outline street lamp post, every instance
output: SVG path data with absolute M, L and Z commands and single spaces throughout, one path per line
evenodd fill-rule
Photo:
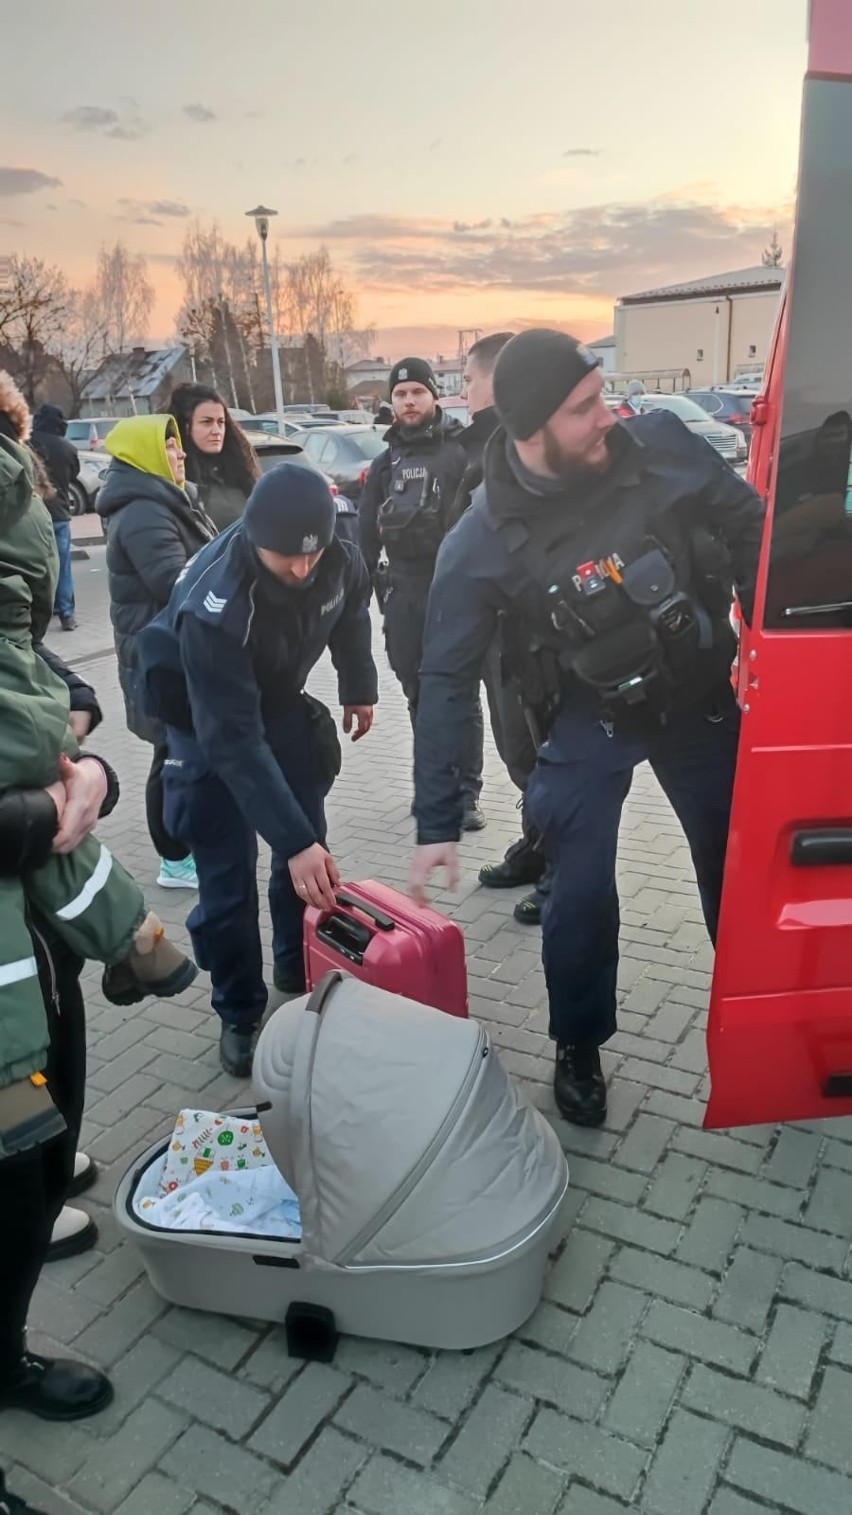
M 262 263 L 270 342 L 278 433 L 283 437 L 285 433 L 283 398 L 279 348 L 275 327 L 267 246 L 270 218 L 276 215 L 278 211 L 259 205 L 245 214 L 253 219 L 262 245 Z

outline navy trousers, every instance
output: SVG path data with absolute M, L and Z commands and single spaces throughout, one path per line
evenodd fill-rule
M 616 987 L 620 917 L 615 874 L 619 822 L 637 764 L 648 760 L 684 828 L 694 862 L 704 917 L 711 940 L 716 937 L 739 732 L 739 712 L 732 693 L 723 692 L 716 715 L 685 712 L 644 738 L 613 730 L 612 734 L 589 713 L 564 711 L 558 718 L 527 787 L 526 802 L 531 821 L 543 835 L 553 878 L 542 916 L 544 968 L 549 1000 L 550 1034 L 559 1043 L 605 1042 L 616 1031 Z
M 419 677 L 430 580 L 392 576 L 391 585 L 383 606 L 385 643 L 389 664 L 401 686 L 408 704 L 412 727 L 415 723 L 419 689 Z M 481 793 L 483 778 L 483 751 L 484 729 L 481 704 L 478 700 L 474 715 L 468 728 L 461 763 L 460 784 L 466 799 L 476 801 Z
M 257 873 L 257 836 L 224 782 L 209 770 L 192 738 L 169 731 L 169 757 L 163 769 L 164 819 L 167 830 L 193 852 L 198 878 L 198 902 L 187 919 L 196 962 L 212 976 L 212 1006 L 225 1024 L 247 1029 L 260 1023 L 267 1001 L 260 930 Z M 269 739 L 280 767 L 321 843 L 327 838 L 324 802 L 332 784 L 319 780 L 309 721 L 294 717 Z M 272 853 L 269 895 L 274 966 L 290 977 L 303 975 L 303 902 L 292 887 L 287 856 Z

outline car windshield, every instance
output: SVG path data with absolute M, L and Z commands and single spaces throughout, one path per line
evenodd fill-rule
M 697 402 L 682 395 L 652 395 L 642 395 L 642 408 L 663 408 L 673 411 L 684 423 L 705 422 L 708 418 L 707 414 Z
M 379 455 L 386 447 L 381 428 L 369 427 L 352 430 L 346 439 L 353 443 L 362 457 L 372 459 Z

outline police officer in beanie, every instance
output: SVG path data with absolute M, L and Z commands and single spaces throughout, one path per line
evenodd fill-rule
M 419 696 L 419 672 L 427 601 L 438 550 L 454 519 L 454 502 L 468 459 L 438 406 L 438 385 L 430 364 L 421 358 L 405 358 L 391 369 L 389 389 L 394 421 L 386 435 L 387 447 L 372 463 L 359 501 L 359 533 L 361 549 L 381 600 L 388 661 L 404 692 L 413 725 Z M 477 699 L 470 716 L 460 760 L 463 797 L 463 830 L 480 830 L 486 822 L 478 803 L 482 785 L 483 729 L 481 708 Z M 387 560 L 387 572 L 379 572 L 379 560 L 383 550 Z
M 543 912 L 543 957 L 556 1059 L 554 1086 L 557 1106 L 567 1121 L 594 1126 L 605 1119 L 607 1098 L 598 1049 L 616 1030 L 619 911 L 614 868 L 621 811 L 637 765 L 648 760 L 682 823 L 692 851 L 706 926 L 715 938 L 740 723 L 729 675 L 735 646 L 729 614 L 734 586 L 750 616 L 762 530 L 763 506 L 750 487 L 672 413 L 660 410 L 624 424 L 614 418 L 602 399 L 602 380 L 592 353 L 564 333 L 532 329 L 517 336 L 502 350 L 495 369 L 495 402 L 502 425 L 486 446 L 484 486 L 441 550 L 432 589 L 424 645 L 415 750 L 415 807 L 419 840 L 412 866 L 412 893 L 422 900 L 428 875 L 441 864 L 455 881 L 461 805 L 456 774 L 463 729 L 499 614 L 521 631 L 514 646 L 527 655 L 518 677 L 540 723 L 543 740 L 526 794 L 530 818 L 543 834 L 554 879 Z
M 267 473 L 252 489 L 242 519 L 198 553 L 176 583 L 169 605 L 140 636 L 140 661 L 146 708 L 167 727 L 168 755 L 163 774 L 165 824 L 170 833 L 192 849 L 198 872 L 199 900 L 188 921 L 197 961 L 211 973 L 213 1006 L 222 1020 L 220 1055 L 225 1070 L 241 1078 L 249 1075 L 254 1042 L 266 1004 L 256 882 L 257 834 L 272 848 L 269 900 L 273 931 L 274 984 L 283 992 L 302 992 L 305 986 L 302 943 L 304 906 L 333 907 L 339 871 L 326 846 L 325 799 L 340 769 L 341 749 L 334 722 L 325 705 L 304 691 L 309 674 L 327 647 L 337 672 L 344 731 L 356 741 L 371 729 L 378 679 L 371 652 L 370 583 L 359 550 L 335 535 L 335 502 L 322 476 L 288 460 Z

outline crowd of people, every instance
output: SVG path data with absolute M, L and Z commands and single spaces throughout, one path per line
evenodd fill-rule
M 688 835 L 710 938 L 717 924 L 740 717 L 730 684 L 732 593 L 749 618 L 762 528 L 762 505 L 748 485 L 671 413 L 616 417 L 604 402 L 598 364 L 583 344 L 552 330 L 489 335 L 470 349 L 465 376 L 471 424 L 462 430 L 445 419 L 433 370 L 422 358 L 402 359 L 391 372 L 384 449 L 371 465 L 358 506 L 358 545 L 342 534 L 332 492 L 320 473 L 290 459 L 264 474 L 219 394 L 200 385 L 180 385 L 164 413 L 120 420 L 104 443 L 113 460 L 97 501 L 106 535 L 111 614 L 128 728 L 152 749 L 145 810 L 163 887 L 198 890 L 188 921 L 194 963 L 170 943 L 137 884 L 92 833 L 119 798 L 117 775 L 82 745 L 101 718 L 95 692 L 43 645 L 52 612 L 71 630 L 76 616 L 68 566 L 68 489 L 75 471 L 60 412 L 42 406 L 31 432 L 28 406 L 5 375 L 0 388 L 0 1205 L 17 1245 L 0 1249 L 0 1403 L 60 1421 L 97 1413 L 113 1394 L 106 1376 L 87 1366 L 29 1352 L 24 1324 L 44 1260 L 92 1245 L 95 1227 L 68 1202 L 95 1174 L 77 1146 L 85 1087 L 85 1027 L 79 976 L 85 957 L 104 962 L 104 992 L 119 1004 L 181 992 L 200 966 L 209 972 L 223 1068 L 245 1079 L 266 1005 L 256 872 L 258 836 L 270 846 L 274 985 L 288 995 L 305 990 L 301 920 L 306 906 L 333 907 L 340 874 L 327 842 L 325 802 L 343 761 L 336 718 L 305 686 L 326 650 L 336 671 L 343 732 L 357 742 L 370 733 L 380 689 L 371 644 L 371 596 L 381 607 L 388 661 L 407 702 L 414 736 L 412 895 L 421 902 L 436 867 L 456 882 L 461 832 L 482 829 L 483 683 L 495 745 L 521 797 L 522 833 L 502 860 L 480 870 L 483 887 L 532 889 L 514 908 L 520 922 L 541 923 L 557 1109 L 568 1122 L 601 1124 L 607 1111 L 599 1048 L 615 1032 L 619 913 L 614 867 L 620 815 L 637 764 L 649 761 Z M 7 1493 L 6 1509 L 28 1509 Z

